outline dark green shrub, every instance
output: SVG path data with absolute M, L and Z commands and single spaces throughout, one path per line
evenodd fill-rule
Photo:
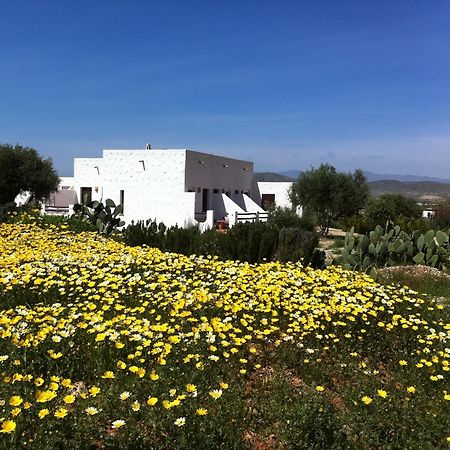
M 221 243 L 220 248 L 221 254 L 217 255 L 223 259 L 229 259 L 245 261 L 252 263 L 262 262 L 264 260 L 272 260 L 275 254 L 278 243 L 278 231 L 276 226 L 272 224 L 259 222 L 251 223 L 239 223 L 234 226 L 226 233 L 224 233 L 220 239 Z
M 319 244 L 319 239 L 316 233 L 298 228 L 282 228 L 279 233 L 279 242 L 277 255 L 279 260 L 284 262 L 289 261 L 297 261 L 302 260 L 305 265 L 310 264 L 315 250 Z
M 398 225 L 404 231 L 408 233 L 415 232 L 413 231 L 418 230 L 422 233 L 425 233 L 433 228 L 433 223 L 429 219 L 421 217 L 408 217 L 401 215 L 394 220 L 394 225 Z
M 209 229 L 202 233 L 200 241 L 200 245 L 198 250 L 198 254 L 207 255 L 222 255 L 224 252 L 223 248 L 226 237 L 226 233 L 220 233 L 213 229 Z
M 279 258 L 283 261 L 296 261 L 301 260 L 306 264 L 312 264 L 316 267 L 323 267 L 323 252 L 317 251 L 318 237 L 314 232 L 298 228 L 280 229 L 273 222 L 238 223 L 224 234 L 214 230 L 209 230 L 201 233 L 197 226 L 182 228 L 175 226 L 167 229 L 162 222 L 158 225 L 155 221 L 149 220 L 144 222 L 131 223 L 123 231 L 123 242 L 130 246 L 146 245 L 166 251 L 189 255 L 194 254 L 215 255 L 224 260 L 226 259 L 244 261 L 251 263 L 260 263 L 264 261 L 271 261 Z M 283 241 L 282 248 L 279 243 Z
M 450 197 L 448 199 L 437 204 L 434 216 L 431 219 L 434 226 L 439 229 L 449 229 L 450 225 Z
M 299 216 L 293 208 L 287 208 L 278 207 L 269 211 L 269 222 L 275 224 L 279 229 L 286 228 L 299 228 L 310 231 L 314 230 L 315 223 L 313 215 L 309 214 L 305 211 L 302 216 Z
M 340 224 L 340 228 L 345 231 L 349 231 L 352 227 L 355 233 L 362 234 L 367 234 L 374 229 L 378 225 L 383 226 L 386 222 L 381 218 L 387 216 L 382 214 L 379 220 L 371 219 L 370 220 L 364 215 L 356 215 L 343 219 Z M 424 233 L 433 228 L 433 222 L 429 219 L 415 216 L 411 217 L 402 215 L 398 215 L 391 221 L 394 225 L 398 225 L 404 231 L 411 234 L 413 231 L 418 230 Z
M 17 210 L 16 203 L 14 202 L 10 202 L 2 205 L 0 203 L 0 223 L 2 222 L 6 222 L 11 223 L 11 216 L 12 218 L 16 214 Z
M 186 255 L 197 254 L 200 247 L 201 234 L 199 228 L 196 226 L 192 226 L 184 228 L 174 226 L 167 229 L 164 238 L 164 244 L 162 248 L 163 250 Z
M 354 232 L 360 234 L 366 234 L 372 230 L 373 228 L 367 221 L 362 214 L 359 214 L 348 217 L 341 220 L 339 226 L 342 230 L 347 231 L 353 228 Z
M 132 222 L 124 229 L 122 234 L 123 240 L 127 245 L 134 246 L 148 245 L 149 247 L 164 248 L 164 236 L 166 229 L 165 225 L 162 223 L 159 224 L 155 221 L 150 219 L 145 221 Z
M 394 194 L 386 193 L 377 198 L 373 197 L 369 198 L 369 199 L 364 207 L 363 215 L 366 223 L 370 226 L 371 229 L 374 229 L 376 225 L 385 223 L 389 220 L 395 223 L 401 216 L 413 219 L 417 219 L 422 217 L 422 209 L 414 199 L 406 197 L 400 194 Z

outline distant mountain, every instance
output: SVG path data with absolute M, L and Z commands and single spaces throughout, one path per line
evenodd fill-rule
M 366 178 L 367 178 L 371 195 L 376 196 L 386 193 L 401 194 L 415 199 L 418 201 L 439 201 L 450 197 L 450 180 L 416 175 L 399 175 L 381 174 L 365 171 Z M 255 174 L 255 178 L 259 181 L 293 181 L 297 180 L 301 172 L 300 170 L 291 170 L 278 173 L 271 173 L 267 172 L 263 173 Z
M 394 180 L 404 182 L 435 182 L 439 183 L 450 184 L 450 179 L 443 179 L 435 177 L 431 177 L 416 175 L 401 175 L 383 174 L 379 174 L 367 171 L 363 171 L 369 183 L 370 182 L 375 181 L 390 180 Z
M 366 177 L 368 182 L 387 180 L 394 180 L 404 182 L 419 182 L 423 181 L 443 183 L 450 184 L 450 179 L 443 179 L 435 177 L 430 177 L 418 175 L 407 175 L 385 174 L 381 174 L 375 173 L 368 171 L 363 171 Z M 288 171 L 278 172 L 282 175 L 288 176 L 296 180 L 301 172 L 300 170 L 290 170 Z
M 283 175 L 288 177 L 294 180 L 297 180 L 301 172 L 300 170 L 288 170 L 290 171 L 279 172 L 280 175 Z
M 255 173 L 254 174 L 254 180 L 258 182 L 290 182 L 295 181 L 295 179 L 283 174 L 274 173 L 270 172 L 259 172 Z
M 414 198 L 419 201 L 438 201 L 450 197 L 450 184 L 431 181 L 421 181 L 409 182 L 393 180 L 381 180 L 369 182 L 369 188 L 372 196 L 378 196 L 384 193 L 389 193 L 400 194 Z

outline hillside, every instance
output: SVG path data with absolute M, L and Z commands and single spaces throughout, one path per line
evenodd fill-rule
M 290 177 L 289 176 L 271 172 L 259 172 L 255 173 L 254 174 L 254 180 L 257 182 L 286 182 L 295 181 L 294 178 Z
M 430 178 L 422 177 L 418 176 L 416 181 L 401 181 L 397 179 L 386 179 L 380 180 L 376 177 L 382 175 L 366 172 L 371 195 L 375 196 L 379 196 L 384 193 L 401 194 L 415 199 L 419 201 L 439 201 L 447 198 L 450 194 L 450 184 L 446 180 L 438 181 L 434 181 Z M 253 174 L 255 181 L 272 182 L 295 181 L 298 177 L 299 171 L 292 171 L 280 173 L 268 172 L 261 172 Z M 414 180 L 413 176 L 404 176 L 404 180 L 410 177 Z
M 410 175 L 388 174 L 381 174 L 363 170 L 365 176 L 368 182 L 392 180 L 403 182 L 435 182 L 445 184 L 450 184 L 450 179 L 446 179 L 434 177 L 430 177 L 419 175 Z M 278 172 L 282 175 L 288 176 L 292 178 L 297 179 L 301 172 L 300 170 L 290 170 L 288 171 Z
M 432 201 L 441 200 L 447 198 L 450 194 L 450 184 L 438 182 L 428 181 L 404 182 L 393 180 L 382 180 L 380 181 L 374 181 L 369 183 L 369 187 L 370 191 L 373 196 L 378 196 L 384 193 L 389 193 L 402 194 L 406 196 L 414 198 L 421 201 L 427 200 Z

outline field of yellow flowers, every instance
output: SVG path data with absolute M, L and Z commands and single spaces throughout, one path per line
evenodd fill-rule
M 450 386 L 450 328 L 448 307 L 423 298 L 405 287 L 382 287 L 366 276 L 334 267 L 316 271 L 298 264 L 273 262 L 257 265 L 197 256 L 187 257 L 150 248 L 130 247 L 90 232 L 74 234 L 59 226 L 39 227 L 33 224 L 2 224 L 0 234 L 0 448 L 70 449 L 75 448 L 192 448 L 407 449 L 447 448 L 450 443 Z

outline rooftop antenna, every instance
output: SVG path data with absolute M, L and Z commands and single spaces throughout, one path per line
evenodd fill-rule
M 146 144 L 146 150 L 151 150 L 151 144 Z

